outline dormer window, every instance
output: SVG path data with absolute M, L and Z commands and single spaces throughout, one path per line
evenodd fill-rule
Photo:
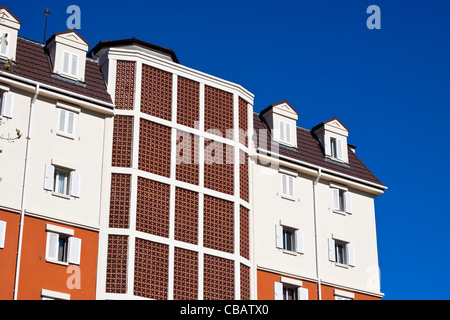
M 329 139 L 330 149 L 331 150 L 327 150 L 327 155 L 331 156 L 331 158 L 334 158 L 339 160 L 343 160 L 342 143 L 343 142 L 339 139 L 334 137 L 327 137 L 326 135 L 326 139 Z
M 336 161 L 344 163 L 348 163 L 348 146 L 347 141 L 349 130 L 335 117 L 314 127 L 312 130 L 315 135 L 321 144 L 323 148 L 326 158 Z
M 292 144 L 291 131 L 291 126 L 288 122 L 280 120 L 279 123 L 279 138 L 281 143 L 285 143 L 290 145 Z
M 8 51 L 9 47 L 8 42 L 8 35 L 6 32 L 2 31 L 0 31 L 0 42 L 1 40 L 0 47 L 0 55 L 6 57 L 8 56 Z
M 75 54 L 65 51 L 63 57 L 63 62 L 62 71 L 63 73 L 72 77 L 76 78 L 78 73 L 78 64 L 79 56 Z
M 21 22 L 6 6 L 0 6 L 0 41 L 1 39 L 0 48 L 0 58 L 3 59 L 15 61 L 16 60 L 16 56 L 17 42 L 18 32 L 20 28 Z

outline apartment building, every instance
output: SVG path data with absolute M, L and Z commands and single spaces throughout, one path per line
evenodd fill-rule
M 0 9 L 0 32 L 2 36 L 0 55 L 0 94 L 1 100 L 0 137 L 0 215 L 0 299 L 94 299 L 95 295 L 102 180 L 104 139 L 107 121 L 113 117 L 113 106 L 97 62 L 85 57 L 89 45 L 76 31 L 67 31 L 55 34 L 44 44 L 17 36 L 22 22 L 4 6 Z
M 122 40 L 100 42 L 89 53 L 98 60 L 108 86 L 108 91 L 115 103 L 114 121 L 108 139 L 111 151 L 105 154 L 105 166 L 99 247 L 97 299 L 249 299 L 252 268 L 250 252 L 251 209 L 247 130 L 252 127 L 251 113 L 254 95 L 238 85 L 181 65 L 173 51 L 134 38 Z
M 297 126 L 299 114 L 286 100 L 263 109 L 260 114 L 254 113 L 255 151 L 252 155 L 253 203 L 255 263 L 257 267 L 257 298 L 282 300 L 353 299 L 381 299 L 377 249 L 374 198 L 383 193 L 386 188 L 369 170 L 356 155 L 355 147 L 348 143 L 349 129 L 336 117 L 320 123 L 310 130 Z

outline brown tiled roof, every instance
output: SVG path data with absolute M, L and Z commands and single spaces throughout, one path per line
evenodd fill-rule
M 78 94 L 79 94 L 105 102 L 112 103 L 111 98 L 107 91 L 106 85 L 101 71 L 97 63 L 89 59 L 86 60 L 85 79 L 84 84 L 69 80 L 52 73 L 52 68 L 50 58 L 43 45 L 33 41 L 19 37 L 17 43 L 16 62 L 19 68 L 13 68 L 10 72 L 15 75 L 20 76 L 38 82 L 52 86 Z M 4 62 L 0 62 L 0 69 L 4 71 Z
M 298 160 L 312 165 L 331 170 L 353 177 L 384 186 L 380 181 L 364 164 L 356 155 L 355 153 L 348 148 L 348 154 L 349 164 L 341 164 L 325 158 L 324 152 L 319 142 L 311 131 L 303 128 L 297 127 L 297 148 L 291 148 L 279 145 L 279 152 L 280 156 L 284 156 Z M 272 141 L 270 131 L 265 123 L 257 113 L 254 113 L 253 124 L 257 135 L 260 129 L 268 129 L 266 149 L 271 152 L 271 143 L 277 143 Z M 258 136 L 254 136 L 255 144 L 257 147 L 259 141 Z

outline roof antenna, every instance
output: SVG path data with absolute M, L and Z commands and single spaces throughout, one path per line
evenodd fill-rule
M 50 13 L 50 12 L 47 7 L 47 10 L 44 11 L 44 13 L 46 16 L 45 20 L 45 24 L 44 37 L 43 44 L 45 44 L 46 38 L 47 22 L 48 16 Z

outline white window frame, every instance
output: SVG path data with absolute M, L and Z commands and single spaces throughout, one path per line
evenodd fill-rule
M 354 248 L 353 244 L 348 241 L 335 238 L 328 238 L 328 243 L 329 261 L 334 262 L 337 266 L 350 267 L 355 267 L 355 259 Z M 343 249 L 342 256 L 342 261 L 338 257 L 338 247 L 340 247 Z
M 281 185 L 280 189 L 281 191 L 280 193 L 283 198 L 288 198 L 286 199 L 294 200 L 295 198 L 295 180 L 296 176 L 288 173 L 280 172 L 280 181 Z
M 292 128 L 290 127 L 292 127 L 291 123 L 288 122 L 283 120 L 279 120 L 278 124 L 279 126 L 279 142 L 284 144 L 291 145 L 289 146 L 293 145 Z
M 49 262 L 64 265 L 74 264 L 79 265 L 81 257 L 81 239 L 74 237 L 74 230 L 72 229 L 47 224 L 46 229 L 47 234 L 46 249 L 45 258 L 47 262 Z M 63 250 L 62 256 L 60 253 L 60 247 L 61 245 L 60 240 L 64 240 L 62 251 Z
M 328 135 L 324 135 L 325 151 L 325 155 L 331 158 L 332 159 L 340 161 L 344 161 L 344 157 L 343 153 L 344 151 L 343 144 L 343 140 L 340 138 L 333 136 Z
M 0 116 L 11 119 L 13 116 L 14 105 L 14 101 L 15 95 L 11 92 L 7 91 L 2 93 L 2 95 L 0 99 Z
M 6 230 L 7 222 L 5 221 L 0 221 L 0 249 L 4 249 L 5 245 L 6 234 Z
M 280 282 L 274 282 L 274 300 L 288 300 L 287 290 L 291 289 L 295 298 L 294 300 L 309 300 L 308 295 L 308 289 L 304 287 L 302 281 L 288 278 L 284 277 L 280 277 Z
M 61 69 L 61 73 L 72 78 L 77 78 L 79 73 L 79 69 L 80 57 L 79 55 L 68 51 L 63 51 L 62 54 L 62 59 L 61 64 L 62 62 Z M 74 56 L 76 59 L 75 74 L 72 73 L 73 69 L 73 62 Z M 65 58 L 67 53 L 68 58 L 67 65 L 67 73 L 65 70 Z
M 8 38 L 8 34 L 9 35 L 6 31 L 0 30 L 0 37 L 2 40 L 1 44 L 0 45 L 0 56 L 5 57 L 7 58 L 9 53 L 9 47 L 10 47 L 9 43 L 8 39 L 7 39 L 3 39 L 6 34 L 6 38 Z M 4 47 L 5 48 L 5 52 L 2 52 L 2 48 Z M 6 40 L 8 43 L 5 43 L 4 40 Z
M 303 232 L 298 229 L 291 227 L 283 225 L 275 225 L 276 241 L 276 247 L 286 253 L 299 254 L 304 254 L 304 239 Z M 291 240 L 291 244 L 288 248 L 286 238 L 288 233 L 290 233 Z
M 41 289 L 41 294 L 42 300 L 70 300 L 70 294 L 64 293 L 59 292 L 45 289 Z
M 352 206 L 352 195 L 350 191 L 345 187 L 341 187 L 333 185 L 331 186 L 332 202 L 332 206 L 333 212 L 340 213 L 352 214 L 353 213 Z
M 45 166 L 44 185 L 44 189 L 52 192 L 52 195 L 63 197 L 63 198 L 70 199 L 70 197 L 79 198 L 81 190 L 81 173 L 73 169 L 67 168 L 59 165 L 47 164 Z M 64 183 L 63 189 L 60 193 L 60 186 L 61 180 L 57 178 L 61 175 L 65 175 L 63 183 Z
M 56 131 L 58 135 L 60 135 L 68 137 L 73 139 L 75 136 L 76 129 L 77 115 L 78 113 L 71 110 L 69 110 L 65 108 L 58 108 L 57 116 L 57 127 Z M 68 130 L 71 126 L 72 130 Z M 72 121 L 72 123 L 69 122 Z

